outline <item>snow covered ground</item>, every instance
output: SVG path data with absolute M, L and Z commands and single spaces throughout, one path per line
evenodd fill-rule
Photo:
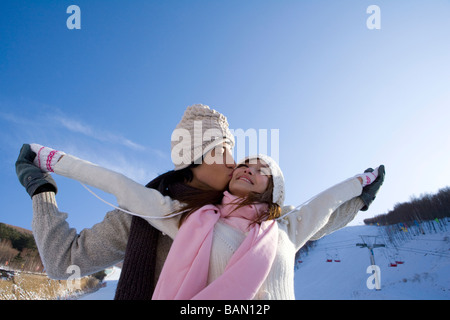
M 296 299 L 341 299 L 346 300 L 393 299 L 450 299 L 450 231 L 412 235 L 400 232 L 395 236 L 404 238 L 397 239 L 396 243 L 392 243 L 387 239 L 384 227 L 366 226 L 354 226 L 342 229 L 318 241 L 317 246 L 309 252 L 307 256 L 301 257 L 303 262 L 299 264 L 295 274 L 295 285 Z M 355 243 L 362 243 L 361 235 L 368 235 L 377 236 L 377 243 L 382 243 L 387 246 L 373 249 L 376 264 L 380 269 L 380 278 L 381 290 L 369 289 L 367 285 L 368 278 L 372 276 L 369 286 L 374 283 L 372 273 L 367 273 L 367 269 L 371 264 L 368 249 L 357 247 Z M 396 261 L 404 262 L 395 267 L 389 266 Z M 327 258 L 331 258 L 333 262 L 327 262 Z M 341 262 L 335 262 L 336 257 Z
M 92 293 L 82 296 L 79 300 L 113 300 L 120 275 L 121 269 L 117 267 L 112 268 L 107 270 L 108 273 L 104 279 L 104 286 L 98 290 Z
M 385 227 L 355 226 L 342 229 L 318 241 L 316 247 L 311 250 L 307 256 L 301 257 L 302 263 L 297 263 L 295 275 L 295 285 L 296 299 L 333 299 L 354 300 L 391 299 L 437 299 L 450 300 L 450 232 L 445 230 L 414 235 L 397 233 L 395 243 L 388 240 Z M 356 247 L 356 243 L 362 243 L 361 235 L 377 236 L 376 241 L 387 246 L 374 249 L 375 262 L 380 268 L 380 278 L 381 290 L 369 289 L 367 285 L 367 280 L 372 274 L 367 273 L 367 269 L 370 264 L 369 252 L 367 248 Z M 115 268 L 105 279 L 106 286 L 93 293 L 83 296 L 83 300 L 113 300 L 121 269 Z M 396 260 L 405 262 L 394 267 L 388 266 Z M 333 262 L 326 262 L 329 258 Z

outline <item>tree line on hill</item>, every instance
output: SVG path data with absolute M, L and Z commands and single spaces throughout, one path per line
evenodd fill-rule
M 410 202 L 397 203 L 392 210 L 384 214 L 378 215 L 372 218 L 366 218 L 363 222 L 367 225 L 377 224 L 378 225 L 390 225 L 400 223 L 428 221 L 431 220 L 440 219 L 444 217 L 450 217 L 450 187 L 441 188 L 436 194 L 424 194 L 418 197 L 411 197 Z
M 42 272 L 43 268 L 44 268 L 38 252 L 37 247 L 33 235 L 31 231 L 21 230 L 17 228 L 0 222 L 0 265 L 6 266 L 10 268 L 28 271 L 38 272 Z

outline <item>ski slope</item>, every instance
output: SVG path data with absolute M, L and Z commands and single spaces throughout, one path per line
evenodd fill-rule
M 450 232 L 446 230 L 438 230 L 434 232 L 416 233 L 416 235 L 399 233 L 395 235 L 392 243 L 388 237 L 384 227 L 364 226 L 351 226 L 340 230 L 316 242 L 316 246 L 305 256 L 300 257 L 302 262 L 296 264 L 295 281 L 295 287 L 296 299 L 301 300 L 307 299 L 320 300 L 334 299 L 347 300 L 402 299 L 402 300 L 417 299 L 426 300 L 431 299 L 450 300 Z M 367 279 L 373 275 L 366 272 L 370 262 L 369 249 L 357 247 L 356 243 L 362 243 L 361 235 L 377 236 L 376 243 L 384 243 L 386 247 L 377 248 L 373 250 L 376 264 L 380 269 L 380 290 L 371 289 L 367 288 Z M 82 297 L 83 300 L 113 300 L 121 269 L 115 267 L 105 279 L 106 286 L 95 292 Z M 396 260 L 402 262 L 395 267 L 389 267 Z M 333 262 L 326 262 L 329 258 Z
M 296 299 L 341 299 L 345 300 L 402 299 L 450 299 L 450 232 L 446 231 L 413 235 L 397 233 L 397 237 L 404 237 L 394 243 L 390 242 L 383 227 L 367 226 L 354 226 L 342 229 L 318 241 L 316 246 L 305 257 L 300 257 L 303 262 L 296 265 L 295 280 Z M 367 235 L 378 236 L 376 242 L 386 244 L 385 248 L 381 247 L 373 249 L 376 264 L 380 269 L 380 290 L 368 289 L 367 280 L 371 276 L 370 283 L 374 283 L 372 273 L 366 273 L 370 262 L 369 249 L 357 247 L 355 243 L 362 243 L 361 235 Z M 404 263 L 391 266 L 396 260 Z M 327 262 L 327 258 L 331 258 L 333 262 Z

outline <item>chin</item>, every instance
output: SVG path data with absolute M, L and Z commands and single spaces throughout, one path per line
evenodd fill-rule
M 244 188 L 242 188 L 237 187 L 234 188 L 230 186 L 229 191 L 233 195 L 242 197 L 247 195 L 252 191 Z

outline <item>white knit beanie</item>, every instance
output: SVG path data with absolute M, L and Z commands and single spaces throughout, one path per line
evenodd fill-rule
M 171 143 L 171 158 L 175 166 L 175 170 L 180 170 L 185 168 L 194 163 L 201 164 L 202 156 L 215 147 L 226 142 L 232 149 L 234 146 L 234 138 L 229 129 L 227 118 L 222 114 L 212 109 L 205 105 L 199 104 L 195 104 L 187 108 L 181 120 L 176 127 L 172 134 Z
M 239 161 L 238 165 L 243 163 L 248 160 L 259 159 L 264 161 L 268 165 L 271 172 L 274 187 L 273 188 L 273 196 L 272 201 L 282 207 L 284 202 L 285 196 L 285 188 L 284 177 L 282 172 L 279 166 L 275 160 L 268 156 L 264 154 L 257 154 L 259 155 L 250 156 L 243 159 L 243 160 Z

